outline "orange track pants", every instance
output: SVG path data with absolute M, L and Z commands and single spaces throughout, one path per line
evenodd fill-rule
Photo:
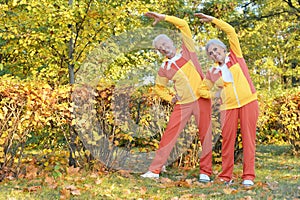
M 234 151 L 237 132 L 238 124 L 238 120 L 239 118 L 241 131 L 243 150 L 243 171 L 242 180 L 254 180 L 255 176 L 255 157 L 256 145 L 255 147 L 256 139 L 256 130 L 258 117 L 259 113 L 258 102 L 256 99 L 255 101 L 251 102 L 240 108 L 221 111 L 222 133 L 222 139 L 223 137 L 222 146 L 222 171 L 219 175 L 219 178 L 228 181 L 232 179 L 234 164 Z
M 199 132 L 199 136 L 202 147 L 202 153 L 200 159 L 200 173 L 202 173 L 210 176 L 212 173 L 212 145 L 211 122 L 211 99 L 206 99 L 200 98 L 196 101 L 191 103 L 183 104 L 176 104 L 172 113 L 171 114 L 169 122 L 167 126 L 159 144 L 159 147 L 153 160 L 148 170 L 156 173 L 160 173 L 162 167 L 166 162 L 176 142 L 179 135 L 184 128 L 191 116 L 194 115 L 196 120 Z

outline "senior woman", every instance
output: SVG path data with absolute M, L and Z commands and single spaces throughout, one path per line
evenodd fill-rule
M 256 90 L 250 77 L 247 65 L 243 57 L 238 37 L 233 27 L 227 23 L 223 21 L 202 13 L 195 13 L 194 15 L 199 18 L 201 22 L 210 22 L 214 24 L 220 29 L 226 33 L 230 47 L 228 52 L 226 45 L 221 41 L 217 39 L 210 40 L 206 45 L 206 52 L 209 58 L 213 60 L 214 64 L 206 74 L 206 82 L 210 89 L 215 85 L 220 89 L 220 94 L 221 104 L 220 108 L 221 112 L 222 134 L 222 170 L 217 179 L 228 184 L 232 183 L 232 179 L 234 164 L 234 150 L 238 125 L 240 122 L 243 150 L 243 167 L 242 184 L 245 186 L 250 186 L 254 185 L 255 173 L 255 159 L 256 129 L 259 112 Z
M 204 75 L 197 57 L 191 31 L 188 24 L 185 20 L 176 17 L 154 12 L 148 12 L 144 15 L 154 19 L 154 25 L 161 21 L 166 21 L 176 26 L 181 31 L 182 43 L 181 48 L 175 47 L 173 41 L 167 35 L 161 34 L 154 39 L 153 44 L 156 50 L 166 57 L 157 73 L 155 90 L 160 97 L 171 103 L 175 104 L 167 126 L 162 137 L 154 159 L 149 167 L 149 171 L 140 176 L 146 178 L 159 178 L 159 175 L 173 148 L 179 135 L 186 125 L 191 116 L 194 115 L 198 128 L 198 133 L 202 147 L 202 153 L 200 159 L 200 167 L 199 182 L 210 182 L 210 176 L 212 173 L 212 146 L 210 126 L 211 124 L 211 93 L 203 81 Z M 168 91 L 168 81 L 173 81 L 176 94 L 171 96 Z

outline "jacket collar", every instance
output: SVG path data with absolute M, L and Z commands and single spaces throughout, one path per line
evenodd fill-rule
M 169 59 L 167 57 L 164 61 L 166 62 L 163 62 L 161 67 L 164 68 L 165 66 L 165 64 L 167 64 L 167 68 L 165 69 L 170 70 L 172 64 L 175 64 L 176 66 L 176 61 L 180 59 L 182 56 L 182 54 L 181 53 L 177 53 L 173 58 Z

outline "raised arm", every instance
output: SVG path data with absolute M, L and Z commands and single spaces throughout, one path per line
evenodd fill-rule
M 208 15 L 206 15 L 202 13 L 196 13 L 193 15 L 199 18 L 201 22 L 211 22 L 215 24 L 216 24 L 217 27 L 226 33 L 228 40 L 229 40 L 230 48 L 237 56 L 238 57 L 242 57 L 242 53 L 237 35 L 234 28 L 229 24 L 223 21 Z
M 156 25 L 158 22 L 163 21 L 163 20 L 173 24 L 181 31 L 183 42 L 187 49 L 191 52 L 195 52 L 195 47 L 194 42 L 192 39 L 192 34 L 188 24 L 185 20 L 178 18 L 178 17 L 161 14 L 154 12 L 148 12 L 144 14 L 146 16 L 154 19 L 153 25 Z

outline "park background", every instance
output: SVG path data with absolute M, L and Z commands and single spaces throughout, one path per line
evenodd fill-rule
M 140 1 L 52 0 L 33 1 L 29 0 L 1 0 L 0 47 L 0 176 L 3 198 L 62 199 L 86 199 L 91 195 L 96 199 L 168 199 L 255 198 L 259 192 L 264 194 L 260 198 L 271 199 L 298 199 L 300 191 L 299 176 L 300 128 L 299 115 L 300 97 L 299 39 L 299 1 L 293 0 L 232 1 L 228 0 L 208 1 L 154 0 Z M 224 40 L 225 35 L 214 27 L 200 22 L 192 14 L 200 11 L 224 20 L 232 25 L 237 31 L 245 58 L 253 81 L 258 92 L 260 109 L 257 134 L 258 154 L 258 171 L 269 167 L 269 175 L 261 174 L 256 188 L 245 190 L 236 185 L 232 188 L 208 186 L 199 184 L 192 178 L 196 178 L 200 148 L 197 141 L 170 167 L 169 171 L 176 170 L 158 181 L 150 182 L 126 171 L 109 169 L 95 158 L 83 144 L 74 127 L 76 123 L 73 113 L 72 93 L 76 79 L 76 74 L 91 51 L 114 36 L 151 26 L 152 21 L 142 16 L 147 10 L 180 17 L 188 21 L 196 42 L 202 47 L 209 38 L 220 38 Z M 143 151 L 156 149 L 161 133 L 153 140 L 142 141 L 130 135 L 125 127 L 118 127 L 114 122 L 111 112 L 111 95 L 116 83 L 126 77 L 126 73 L 141 70 L 138 66 L 147 66 L 159 58 L 153 50 L 145 53 L 131 52 L 121 57 L 108 66 L 102 66 L 106 80 L 100 80 L 96 90 L 97 96 L 97 111 L 104 130 L 116 146 L 121 146 L 129 141 L 131 146 L 137 146 Z M 161 100 L 151 93 L 151 86 L 141 88 L 132 98 L 143 99 L 142 105 L 147 106 L 158 104 L 163 106 L 166 117 L 172 108 L 168 103 Z M 214 151 L 214 162 L 217 171 L 220 170 L 220 143 L 216 143 Z M 240 165 L 241 142 L 238 136 L 237 141 L 237 170 Z M 145 110 L 140 120 L 145 126 L 152 123 Z M 177 30 L 174 26 L 161 22 L 161 28 Z M 137 108 L 133 106 L 129 117 L 135 119 Z M 273 158 L 278 161 L 282 159 L 277 165 L 270 164 L 268 158 Z M 275 176 L 279 179 L 274 180 L 270 177 L 274 169 Z M 196 132 L 191 124 L 187 131 Z M 160 122 L 161 130 L 166 125 Z M 186 168 L 193 172 L 189 175 Z M 165 192 L 166 188 L 173 192 Z

